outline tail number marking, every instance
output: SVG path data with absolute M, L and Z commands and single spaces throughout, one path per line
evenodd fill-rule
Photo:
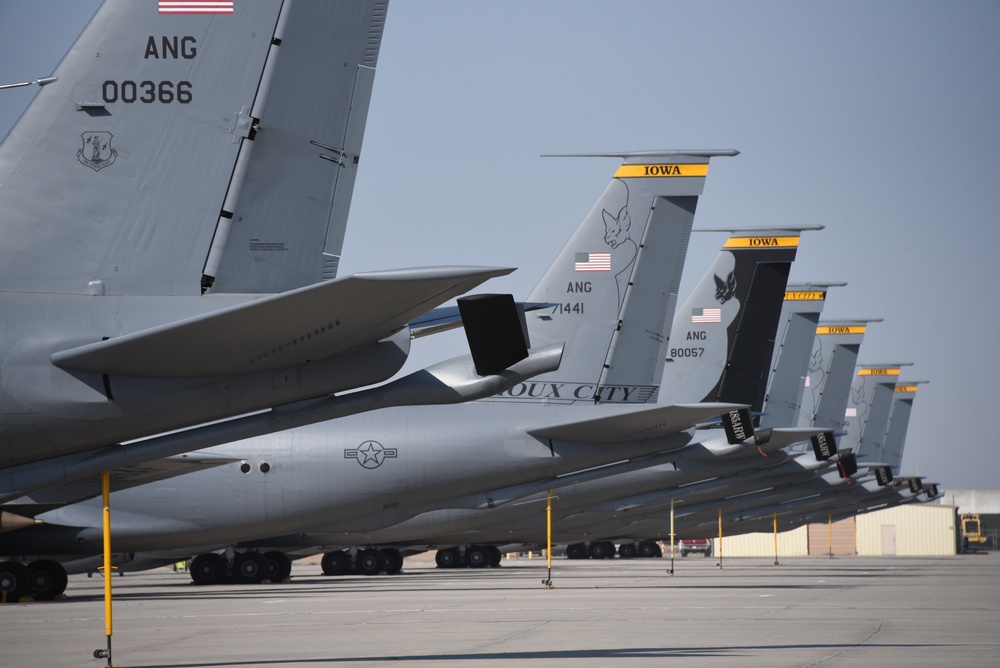
M 191 88 L 192 84 L 188 81 L 162 81 L 158 82 L 148 81 L 137 82 L 129 80 L 118 82 L 109 79 L 102 84 L 102 100 L 109 105 L 120 101 L 127 104 L 138 102 L 147 103 L 158 102 L 162 104 L 169 104 L 175 101 L 181 104 L 189 104 L 193 98 Z
M 670 358 L 694 358 L 702 356 L 705 349 L 701 347 L 686 347 L 684 348 L 672 348 L 670 351 Z

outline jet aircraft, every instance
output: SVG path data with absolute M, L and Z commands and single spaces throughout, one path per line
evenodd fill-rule
M 154 1 L 106 0 L 52 76 L 37 81 L 41 89 L 0 148 L 0 503 L 111 468 L 150 461 L 230 440 L 335 416 L 307 402 L 389 379 L 406 361 L 412 332 L 409 323 L 445 301 L 511 269 L 457 266 L 369 272 L 339 279 L 336 275 L 387 7 L 385 0 L 327 3 L 254 2 L 217 14 L 167 13 Z M 154 435 L 277 407 L 285 409 L 280 416 L 239 421 L 137 442 Z
M 679 447 L 693 438 L 685 429 L 739 407 L 730 403 L 655 405 L 659 380 L 649 362 L 663 359 L 668 346 L 666 326 L 673 309 L 688 237 L 711 156 L 735 155 L 735 151 L 654 152 L 615 154 L 624 160 L 613 179 L 527 300 L 552 306 L 526 315 L 526 324 L 533 350 L 564 349 L 559 370 L 501 388 L 497 399 L 449 407 L 388 408 L 373 416 L 358 415 L 265 438 L 234 443 L 198 454 L 204 459 L 216 458 L 220 466 L 114 493 L 114 551 L 189 549 L 188 554 L 221 544 L 274 536 L 319 526 L 332 515 L 348 520 L 384 511 L 394 523 L 420 503 L 522 483 Z M 18 501 L 19 514 L 45 521 L 4 535 L 3 551 L 10 555 L 95 554 L 100 544 L 100 502 L 95 498 L 47 510 L 48 496 L 38 495 Z M 258 554 L 249 551 L 234 561 L 233 568 L 247 578 L 260 577 Z M 211 580 L 223 566 L 214 556 L 198 563 L 194 571 Z M 373 391 L 391 395 L 400 379 Z M 462 358 L 450 364 L 467 367 L 470 362 Z

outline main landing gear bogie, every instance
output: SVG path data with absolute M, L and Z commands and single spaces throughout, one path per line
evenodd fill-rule
M 200 554 L 192 559 L 189 570 L 195 585 L 215 585 L 231 583 L 246 584 L 253 584 L 285 581 L 291 574 L 291 559 L 284 553 L 273 551 L 268 553 L 250 552 L 235 553 L 231 562 L 223 555 L 216 553 Z
M 8 602 L 17 602 L 26 597 L 35 600 L 54 600 L 64 593 L 68 580 L 67 574 L 63 566 L 56 561 L 45 559 L 38 559 L 26 565 L 18 561 L 12 560 L 0 562 L 0 595 Z
M 493 545 L 471 545 L 464 548 L 456 547 L 438 550 L 435 560 L 438 568 L 458 568 L 463 567 L 476 568 L 499 567 L 502 559 L 500 549 Z
M 338 550 L 325 553 L 321 561 L 321 566 L 324 574 L 329 576 L 353 574 L 376 575 L 383 573 L 393 575 L 400 573 L 403 565 L 403 554 L 395 548 L 367 548 L 360 550 Z

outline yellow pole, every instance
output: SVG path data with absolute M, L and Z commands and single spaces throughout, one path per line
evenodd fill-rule
M 718 542 L 717 549 L 719 560 L 718 565 L 721 570 L 722 568 L 723 553 L 722 548 L 722 538 L 723 534 L 722 525 L 722 509 L 723 508 L 719 507 L 718 512 Z
M 103 537 L 104 579 L 105 612 L 107 647 L 105 656 L 108 666 L 112 666 L 111 647 L 112 643 L 111 639 L 113 630 L 112 615 L 112 584 L 111 545 L 110 502 L 110 478 L 109 471 L 103 471 L 101 475 L 102 485 L 103 513 Z M 100 658 L 95 651 L 95 658 Z
M 774 545 L 775 560 L 774 563 L 775 566 L 779 565 L 778 556 L 778 542 L 777 519 L 776 510 L 773 516 Z
M 548 571 L 546 580 L 543 582 L 548 590 L 552 588 L 551 571 L 552 537 L 552 495 L 551 490 L 547 490 L 547 567 Z
M 670 568 L 669 572 L 672 576 L 674 573 L 674 564 L 675 542 L 675 525 L 674 502 L 674 497 L 671 497 L 670 506 Z
M 828 516 L 828 543 L 829 557 L 831 560 L 833 556 L 832 551 L 832 512 Z

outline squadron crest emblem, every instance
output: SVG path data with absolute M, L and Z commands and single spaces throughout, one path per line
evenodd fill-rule
M 77 153 L 77 157 L 81 164 L 88 166 L 95 171 L 99 171 L 105 167 L 110 165 L 117 159 L 117 150 L 111 147 L 112 133 L 105 131 L 89 131 L 81 134 L 83 145 Z

